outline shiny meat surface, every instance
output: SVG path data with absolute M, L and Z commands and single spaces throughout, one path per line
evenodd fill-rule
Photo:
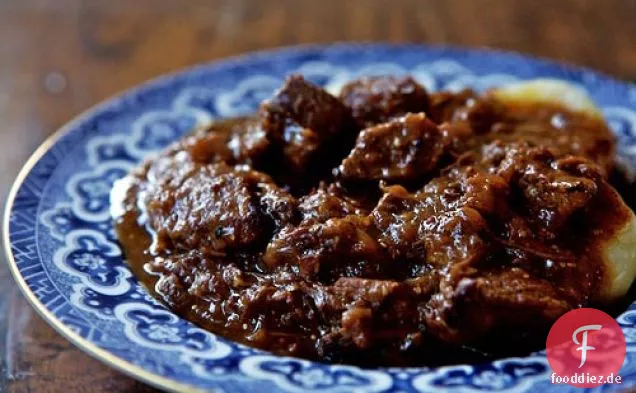
M 600 251 L 602 236 L 627 221 L 629 216 L 607 179 L 614 162 L 615 140 L 602 120 L 552 105 L 510 105 L 471 91 L 430 93 L 411 78 L 379 77 L 356 80 L 345 86 L 338 99 L 299 76 L 291 76 L 255 117 L 226 120 L 194 133 L 138 167 L 126 180 L 125 213 L 116 219 L 119 237 L 134 271 L 169 307 L 206 328 L 236 340 L 281 354 L 364 365 L 434 365 L 479 361 L 541 348 L 547 329 L 563 312 L 592 304 L 604 274 Z
M 326 158 L 325 148 L 330 148 L 336 137 L 340 143 L 355 136 L 354 121 L 349 110 L 337 99 L 322 89 L 309 83 L 299 76 L 291 76 L 286 81 L 282 88 L 270 99 L 263 103 L 260 110 L 261 126 L 271 140 L 281 149 L 284 160 L 294 172 L 306 172 L 309 165 L 320 165 L 320 160 Z
M 400 118 L 362 130 L 351 153 L 343 161 L 339 169 L 343 179 L 354 180 L 383 180 L 392 182 L 403 181 L 414 181 L 436 169 L 439 160 L 444 150 L 443 134 L 433 122 L 426 118 L 424 113 L 408 114 Z
M 429 96 L 425 89 L 410 77 L 377 76 L 379 77 L 365 77 L 347 84 L 342 90 L 339 96 L 342 102 L 351 109 L 352 114 L 361 128 L 372 126 L 385 122 L 394 117 L 404 115 L 408 113 L 417 113 L 426 112 L 429 108 Z

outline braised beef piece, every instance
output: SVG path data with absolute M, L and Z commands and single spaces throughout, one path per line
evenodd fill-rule
M 499 113 L 491 128 L 491 134 L 487 136 L 488 141 L 498 140 L 505 144 L 515 143 L 521 141 L 534 146 L 546 146 L 558 155 L 572 155 L 584 157 L 590 159 L 600 167 L 605 178 L 612 171 L 614 164 L 615 152 L 615 137 L 607 126 L 602 118 L 593 116 L 581 116 L 580 114 L 572 113 L 556 105 L 532 109 L 528 105 L 508 104 L 499 106 Z
M 327 184 L 322 182 L 317 189 L 299 199 L 299 204 L 298 208 L 302 216 L 303 222 L 318 222 L 323 223 L 331 218 L 341 218 L 350 215 L 366 215 L 370 210 L 367 198 L 357 198 L 347 193 L 346 189 L 337 183 L 333 183 Z
M 416 262 L 423 266 L 442 268 L 453 262 L 480 258 L 485 250 L 482 234 L 486 226 L 485 220 L 479 212 L 459 199 L 467 200 L 469 196 L 463 195 L 448 205 L 444 205 L 438 210 L 433 196 L 425 192 L 414 195 L 406 193 L 400 186 L 393 186 L 389 190 L 372 213 L 375 222 L 380 231 L 379 240 L 392 256 Z M 460 239 L 453 235 L 460 232 L 464 234 Z
M 272 98 L 263 103 L 260 110 L 261 124 L 271 140 L 282 146 L 282 153 L 291 171 L 302 172 L 306 171 L 313 161 L 324 158 L 325 153 L 321 149 L 329 148 L 336 151 L 340 150 L 335 146 L 324 146 L 337 139 L 340 146 L 355 137 L 356 128 L 350 112 L 340 101 L 321 88 L 312 84 L 299 75 L 292 75 L 286 79 L 284 84 Z
M 380 244 L 395 258 L 407 260 L 425 267 L 412 273 L 426 277 L 429 271 L 440 269 L 445 272 L 435 295 L 426 307 L 426 321 L 432 328 L 431 333 L 446 341 L 465 342 L 488 332 L 491 326 L 508 326 L 508 317 L 514 308 L 521 315 L 527 315 L 543 326 L 549 326 L 554 317 L 580 304 L 599 282 L 598 269 L 592 265 L 578 266 L 575 273 L 572 268 L 577 249 L 565 239 L 572 226 L 565 229 L 571 216 L 582 209 L 590 208 L 597 191 L 604 181 L 595 165 L 584 159 L 556 158 L 546 148 L 533 148 L 523 145 L 506 145 L 504 157 L 497 166 L 485 165 L 477 159 L 469 166 L 452 167 L 443 175 L 429 182 L 422 190 L 412 194 L 400 186 L 387 187 L 385 194 L 372 214 L 380 233 L 378 237 Z M 502 290 L 507 279 L 514 291 Z M 582 285 L 586 288 L 573 296 Z M 539 289 L 550 286 L 550 291 Z M 479 310 L 478 315 L 468 310 Z
M 372 221 L 366 217 L 352 215 L 341 218 L 332 218 L 323 223 L 308 223 L 293 227 L 287 227 L 278 233 L 268 246 L 262 261 L 272 270 L 280 268 L 287 269 L 308 279 L 328 283 L 332 282 L 339 277 L 366 277 L 370 278 L 390 275 L 388 268 L 395 269 L 390 264 L 390 260 L 374 236 L 374 229 Z
M 613 171 L 615 153 L 615 137 L 601 117 L 573 112 L 555 104 L 549 105 L 532 105 L 500 102 L 488 94 L 479 96 L 473 90 L 464 90 L 458 93 L 440 92 L 432 94 L 430 109 L 427 115 L 443 129 L 447 127 L 455 133 L 465 133 L 453 141 L 455 153 L 478 149 L 485 144 L 498 141 L 504 144 L 516 143 L 522 141 L 532 146 L 548 146 L 558 155 L 574 155 L 588 158 L 599 165 L 605 178 Z
M 260 159 L 271 147 L 265 131 L 261 128 L 258 119 L 252 118 L 239 118 L 220 121 L 200 130 L 192 136 L 184 138 L 183 145 L 195 161 L 199 163 L 222 162 L 237 164 L 244 164 L 257 165 Z
M 314 333 L 320 317 L 315 310 L 310 295 L 312 287 L 296 283 L 288 278 L 274 275 L 267 277 L 242 269 L 230 260 L 218 257 L 212 258 L 195 251 L 154 259 L 147 269 L 162 276 L 155 285 L 155 290 L 166 299 L 186 299 L 177 305 L 172 300 L 169 304 L 197 320 L 204 316 L 206 321 L 215 328 L 229 331 L 233 337 L 238 337 L 254 345 L 267 346 L 272 339 L 267 331 L 280 332 L 276 339 L 276 344 L 283 347 L 287 353 L 302 353 L 314 347 L 307 333 Z M 256 326 L 244 321 L 258 321 Z M 306 341 L 298 338 L 306 335 Z M 263 309 L 267 309 L 267 313 L 263 313 Z
M 556 236 L 559 230 L 575 212 L 586 206 L 596 194 L 598 189 L 597 183 L 602 177 L 598 166 L 584 159 L 568 156 L 559 160 L 546 148 L 536 148 L 532 149 L 511 149 L 499 166 L 497 174 L 514 182 L 521 194 L 528 218 L 550 232 L 549 236 Z
M 359 135 L 355 145 L 349 156 L 344 159 L 339 169 L 339 173 L 344 180 L 384 180 L 390 182 L 404 181 L 409 182 L 414 181 L 434 171 L 444 150 L 444 140 L 443 135 L 435 124 L 428 119 L 424 113 L 409 114 L 389 122 L 365 129 Z
M 430 97 L 430 108 L 427 113 L 433 121 L 437 123 L 450 122 L 457 119 L 455 117 L 455 113 L 461 108 L 465 107 L 468 101 L 476 99 L 478 96 L 475 91 L 469 89 L 465 89 L 456 93 L 448 91 L 442 91 L 433 93 Z
M 436 123 L 450 122 L 467 124 L 474 133 L 481 134 L 489 132 L 492 126 L 498 118 L 502 110 L 501 106 L 497 101 L 484 97 L 480 97 L 473 90 L 465 89 L 458 93 L 444 92 L 436 93 L 432 95 L 429 115 Z
M 392 281 L 355 278 L 340 278 L 331 286 L 299 281 L 285 274 L 271 274 L 267 277 L 242 270 L 229 261 L 217 258 L 212 259 L 194 251 L 176 257 L 156 258 L 147 269 L 161 276 L 154 288 L 158 293 L 169 300 L 170 306 L 197 319 L 202 312 L 216 329 L 223 328 L 252 344 L 284 351 L 288 354 L 304 354 L 311 349 L 333 357 L 343 354 L 335 346 L 361 350 L 374 346 L 379 342 L 395 344 L 395 340 L 408 341 L 418 334 L 417 321 L 419 315 L 414 305 L 418 296 L 405 284 Z M 243 322 L 255 319 L 259 322 L 257 327 Z M 205 306 L 211 302 L 217 306 L 211 308 Z M 405 332 L 412 334 L 407 338 L 403 337 Z
M 605 228 L 628 219 L 606 178 L 612 166 L 616 143 L 602 120 L 549 105 L 505 105 L 488 95 L 477 96 L 473 91 L 428 93 L 411 78 L 377 77 L 355 81 L 344 87 L 339 100 L 298 76 L 291 76 L 272 98 L 262 104 L 258 117 L 222 121 L 188 136 L 132 172 L 117 231 L 136 272 L 151 272 L 142 278 L 170 307 L 208 329 L 248 344 L 285 354 L 331 361 L 375 365 L 446 364 L 487 359 L 482 351 L 510 355 L 504 350 L 533 342 L 545 342 L 545 329 L 570 308 L 589 306 L 603 275 L 597 243 Z
M 172 167 L 162 167 L 160 180 L 149 184 L 143 197 L 150 224 L 156 233 L 158 247 L 154 252 L 161 252 L 167 247 L 174 247 L 187 250 L 198 249 L 206 255 L 216 255 L 226 250 L 265 244 L 274 231 L 293 220 L 295 213 L 295 199 L 277 187 L 267 175 L 255 171 L 235 169 L 223 163 L 219 163 L 202 166 L 193 165 L 185 174 L 177 164 Z M 149 175 L 156 172 L 156 167 L 149 170 Z
M 333 357 L 339 355 L 335 346 L 346 347 L 358 352 L 379 345 L 393 345 L 404 342 L 409 334 L 418 334 L 418 313 L 415 306 L 420 299 L 407 284 L 396 281 L 341 277 L 325 291 L 325 295 L 316 300 L 316 306 L 324 311 L 326 317 L 332 319 L 332 324 L 340 328 L 333 329 L 327 334 L 323 336 L 317 344 L 318 351 L 325 356 Z
M 339 96 L 341 101 L 350 109 L 360 128 L 370 127 L 387 121 L 392 118 L 410 113 L 426 112 L 429 108 L 429 96 L 425 89 L 410 76 L 397 77 L 393 76 L 377 76 L 373 77 L 364 77 L 353 81 L 345 85 L 342 89 Z
M 426 324 L 430 334 L 446 342 L 461 342 L 483 348 L 483 340 L 501 340 L 506 338 L 512 342 L 514 335 L 521 336 L 524 332 L 545 333 L 559 316 L 572 309 L 574 305 L 565 300 L 550 281 L 537 278 L 520 268 L 507 266 L 499 271 L 495 270 L 464 277 L 451 285 L 447 278 L 441 285 L 442 293 L 434 297 L 427 305 L 425 313 Z
M 381 230 L 380 241 L 390 251 L 393 256 L 421 261 L 438 267 L 446 265 L 449 261 L 466 259 L 473 255 L 479 256 L 483 250 L 483 242 L 480 234 L 486 225 L 483 215 L 494 216 L 504 211 L 509 186 L 504 179 L 480 170 L 473 166 L 449 167 L 445 174 L 432 180 L 417 192 L 411 193 L 399 185 L 388 187 L 384 195 L 372 213 L 376 226 Z M 459 238 L 453 234 L 460 232 L 465 235 Z

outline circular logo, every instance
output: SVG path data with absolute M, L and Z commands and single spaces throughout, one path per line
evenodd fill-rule
M 569 312 L 560 317 L 552 327 L 547 338 L 546 347 L 547 359 L 553 371 L 551 378 L 552 383 L 564 384 L 584 388 L 596 387 L 604 384 L 621 383 L 621 378 L 618 373 L 623 364 L 626 354 L 626 344 L 624 335 L 618 323 L 609 315 L 599 310 L 590 308 L 581 308 Z

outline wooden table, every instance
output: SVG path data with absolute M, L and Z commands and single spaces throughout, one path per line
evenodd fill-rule
M 348 40 L 443 43 L 471 46 L 487 46 L 524 52 L 582 64 L 631 80 L 636 79 L 636 1 L 630 0 L 476 0 L 428 1 L 406 0 L 187 0 L 1 0 L 0 8 L 0 198 L 4 199 L 15 175 L 30 153 L 50 134 L 75 115 L 116 92 L 163 73 L 196 63 L 275 46 Z M 27 305 L 0 263 L 0 392 L 86 392 L 124 392 L 140 392 L 153 390 L 108 368 L 74 348 L 44 323 Z

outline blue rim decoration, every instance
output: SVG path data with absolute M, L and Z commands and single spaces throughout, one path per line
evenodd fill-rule
M 229 392 L 308 392 L 315 393 L 376 392 L 435 392 L 442 389 L 452 392 L 574 391 L 571 387 L 549 384 L 550 369 L 543 351 L 524 358 L 510 358 L 473 366 L 463 365 L 439 368 L 394 368 L 362 369 L 354 366 L 332 365 L 273 355 L 235 343 L 205 331 L 171 313 L 147 294 L 126 266 L 109 218 L 109 191 L 113 183 L 146 156 L 162 148 L 197 126 L 219 118 L 249 113 L 280 84 L 285 75 L 298 71 L 316 83 L 332 88 L 360 75 L 409 73 L 430 90 L 472 88 L 480 90 L 518 80 L 543 77 L 567 80 L 585 88 L 602 110 L 618 138 L 621 163 L 629 169 L 636 169 L 636 87 L 587 70 L 502 52 L 411 45 L 345 44 L 330 46 L 311 46 L 259 53 L 197 67 L 151 81 L 93 109 L 65 127 L 56 138 L 36 152 L 16 181 L 7 207 L 4 234 L 11 268 L 23 291 L 48 322 L 90 354 L 138 378 L 165 389 Z M 621 372 L 624 384 L 598 388 L 606 392 L 636 384 L 636 303 L 618 318 L 627 339 L 627 360 Z

